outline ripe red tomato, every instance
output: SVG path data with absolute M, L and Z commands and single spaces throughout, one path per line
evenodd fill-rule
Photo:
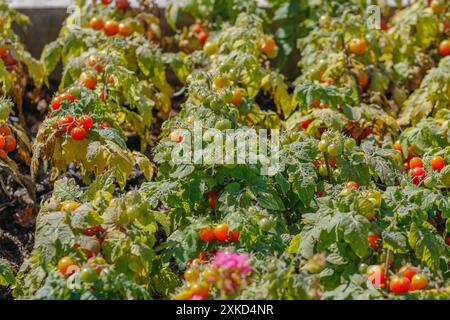
M 325 192 L 323 191 L 317 191 L 316 194 L 317 197 L 320 198 L 324 196 Z
M 364 90 L 368 84 L 369 80 L 367 73 L 363 72 L 362 71 L 359 75 L 358 79 L 360 87 Z
M 354 181 L 350 181 L 345 184 L 345 188 L 349 189 L 353 189 L 351 188 L 358 190 L 360 187 L 358 183 Z
M 66 256 L 62 258 L 61 258 L 58 263 L 58 268 L 60 272 L 65 276 L 70 266 L 76 266 L 77 264 L 70 256 Z
M 102 18 L 98 17 L 94 17 L 90 19 L 89 24 L 89 25 L 92 29 L 97 31 L 103 29 L 104 25 L 104 22 Z
M 102 4 L 105 5 L 109 5 L 111 2 L 111 0 L 101 0 Z
M 362 55 L 364 54 L 366 50 L 367 44 L 366 40 L 362 38 L 355 38 L 350 41 L 348 47 L 349 45 L 349 48 L 350 52 L 358 55 Z
M 376 235 L 369 235 L 368 238 L 369 245 L 374 251 L 378 251 L 379 245 L 379 241 L 381 238 L 380 236 Z
M 115 3 L 118 10 L 126 10 L 129 6 L 129 1 L 127 0 L 115 0 Z
M 229 229 L 228 224 L 219 224 L 221 225 L 217 225 L 214 229 L 214 234 L 216 238 L 220 241 L 227 241 L 228 239 Z
M 434 156 L 430 162 L 430 164 L 433 170 L 437 171 L 441 171 L 444 167 L 445 165 L 445 161 L 443 157 L 439 156 Z
M 419 168 L 419 167 L 423 167 L 423 162 L 421 158 L 417 157 L 413 157 L 409 162 L 409 165 L 410 169 Z
M 104 121 L 100 123 L 100 127 L 103 129 L 108 128 L 112 127 L 111 126 L 108 122 Z
M 410 171 L 410 175 L 414 184 L 418 185 L 419 184 L 426 178 L 427 174 L 424 168 L 420 167 L 416 167 Z
M 95 235 L 96 233 L 94 228 L 84 228 L 83 230 L 83 234 L 87 235 L 85 236 L 90 236 L 90 237 Z
M 406 277 L 401 277 L 396 275 L 391 278 L 389 286 L 391 292 L 395 294 L 400 294 L 407 293 L 410 289 L 411 284 L 410 280 Z
M 410 280 L 412 280 L 413 277 L 416 273 L 416 268 L 412 266 L 403 266 L 399 269 L 399 273 L 406 277 Z
M 385 284 L 385 280 L 384 269 L 382 266 L 378 265 L 372 265 L 367 268 L 367 273 L 369 281 L 373 284 L 380 287 Z
M 4 149 L 7 153 L 14 151 L 16 148 L 17 142 L 14 136 L 12 135 L 8 135 L 3 138 L 5 138 L 5 142 Z
M 208 36 L 208 32 L 203 30 L 204 31 L 202 31 L 198 34 L 198 38 L 199 42 L 203 45 L 206 43 Z
M 389 23 L 382 19 L 380 22 L 380 26 L 381 30 L 386 31 L 389 29 Z
M 276 45 L 276 43 L 274 39 L 271 37 L 269 36 L 267 37 L 259 39 L 258 46 L 260 50 L 261 51 L 266 54 L 270 54 L 274 49 Z
M 0 149 L 0 157 L 1 159 L 5 159 L 7 156 L 6 152 L 2 149 Z
M 87 88 L 93 90 L 96 88 L 97 84 L 97 80 L 95 76 L 89 73 L 85 72 L 83 72 L 80 77 L 80 82 Z
M 67 102 L 72 103 L 74 100 L 74 98 L 71 93 L 67 92 L 65 93 L 64 93 L 60 96 L 61 98 L 61 102 L 65 101 L 69 101 Z
M 441 42 L 439 46 L 439 54 L 444 57 L 448 55 L 450 55 L 450 40 L 445 40 Z
M 79 141 L 85 139 L 87 135 L 87 131 L 84 128 L 80 127 L 74 127 L 70 132 L 72 139 L 75 140 Z
M 93 119 L 88 115 L 84 115 L 78 119 L 77 122 L 80 126 L 87 130 L 89 130 L 93 125 Z
M 56 96 L 58 97 L 54 97 L 51 102 L 51 106 L 53 110 L 58 110 L 60 107 L 62 99 L 61 96 Z
M 232 232 L 231 230 L 230 237 L 232 242 L 238 242 L 240 237 L 240 231 L 238 230 L 233 230 Z
M 199 230 L 199 236 L 202 241 L 207 242 L 213 241 L 215 238 L 214 230 L 210 227 L 205 227 Z
M 134 31 L 133 25 L 131 23 L 127 22 L 125 23 L 120 23 L 119 26 L 119 34 L 122 36 L 127 37 L 131 35 Z
M 3 135 L 0 135 L 0 149 L 4 149 L 3 148 L 5 145 L 5 139 Z
M 300 126 L 305 130 L 307 130 L 307 129 L 309 126 L 314 120 L 314 118 L 311 118 L 300 122 Z
M 411 282 L 411 290 L 420 290 L 425 289 L 428 285 L 428 278 L 424 275 L 420 274 L 416 274 L 412 277 Z
M 72 130 L 75 126 L 75 122 L 74 117 L 70 115 L 66 115 L 66 116 L 61 117 L 57 122 L 58 127 L 62 129 L 63 132 L 68 132 Z
M 209 201 L 208 199 L 208 204 L 211 209 L 214 209 L 216 205 L 216 202 L 217 198 L 215 193 L 214 192 L 210 192 L 208 193 Z
M 7 127 L 5 125 L 4 127 L 0 127 L 0 135 L 6 136 L 6 134 L 7 136 L 9 132 Z
M 104 31 L 105 35 L 109 36 L 113 36 L 118 34 L 119 32 L 119 23 L 113 20 L 110 20 L 106 22 L 104 26 Z

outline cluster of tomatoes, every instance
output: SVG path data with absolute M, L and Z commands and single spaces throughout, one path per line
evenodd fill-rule
M 214 258 L 215 252 L 201 251 L 198 258 L 192 260 L 187 269 L 184 273 L 184 277 L 188 285 L 174 297 L 177 300 L 188 300 L 194 297 L 204 299 L 208 297 L 211 287 L 220 277 L 219 271 L 214 267 L 209 264 Z
M 58 136 L 60 136 L 64 133 L 70 133 L 71 138 L 78 141 L 83 140 L 86 138 L 90 129 L 93 125 L 93 121 L 92 117 L 88 115 L 84 115 L 76 119 L 71 115 L 66 115 L 61 117 L 57 120 Z
M 14 136 L 10 133 L 9 129 L 5 126 L 6 127 L 0 127 L 0 158 L 3 159 L 7 158 L 7 154 L 15 150 L 16 148 L 17 142 Z
M 432 183 L 432 179 L 427 177 L 427 173 L 423 166 L 423 161 L 420 157 L 414 156 L 412 145 L 409 150 L 408 155 L 403 165 L 405 171 L 409 171 L 410 176 L 414 184 L 418 185 L 423 182 L 425 186 L 430 187 Z M 432 170 L 437 171 L 441 171 L 445 166 L 445 159 L 440 156 L 434 156 L 430 161 L 430 166 Z M 399 141 L 395 141 L 393 148 L 403 154 L 403 149 Z
M 177 300 L 188 300 L 194 297 L 201 299 L 205 299 L 209 296 L 210 287 L 214 282 L 218 280 L 220 275 L 216 268 L 209 266 L 201 270 L 199 267 L 195 266 L 188 269 L 184 272 L 184 277 L 187 283 L 187 287 L 178 293 L 174 298 Z
M 191 29 L 193 33 L 198 40 L 202 45 L 205 45 L 209 35 L 208 30 L 204 25 L 202 20 L 197 20 L 195 24 L 191 26 Z
M 104 267 L 107 263 L 103 257 L 97 256 L 93 257 L 88 260 L 87 264 L 80 269 L 78 263 L 70 256 L 65 256 L 58 261 L 57 267 L 59 271 L 64 277 L 68 277 L 74 274 L 79 273 L 80 280 L 85 283 L 94 283 L 98 277 L 101 273 Z
M 350 137 L 343 139 L 336 139 L 330 140 L 326 132 L 321 134 L 321 139 L 317 146 L 320 152 L 321 152 L 325 155 L 324 158 L 317 159 L 312 162 L 318 170 L 319 174 L 323 177 L 327 177 L 332 172 L 328 172 L 327 163 L 325 160 L 325 156 L 328 161 L 328 165 L 330 170 L 335 168 L 336 164 L 336 159 L 344 153 L 344 149 L 350 149 L 356 146 L 356 140 Z M 302 126 L 306 125 L 303 122 Z
M 0 57 L 3 61 L 5 66 L 6 66 L 7 70 L 11 70 L 13 67 L 17 65 L 17 61 L 12 55 L 4 46 L 0 46 Z
M 125 22 L 119 23 L 114 20 L 108 20 L 105 23 L 101 17 L 94 17 L 89 20 L 89 25 L 93 30 L 98 31 L 102 30 L 108 36 L 113 36 L 119 34 L 122 36 L 127 37 L 131 35 L 134 31 L 134 28 L 132 22 Z M 129 4 L 128 0 L 115 0 L 116 9 L 120 11 L 124 11 L 129 8 Z M 106 6 L 113 2 L 110 0 L 102 0 L 102 4 Z
M 126 21 L 120 23 L 114 20 L 109 20 L 105 22 L 101 17 L 94 17 L 89 21 L 89 25 L 93 30 L 98 31 L 103 30 L 104 34 L 108 36 L 114 36 L 118 34 L 121 36 L 126 37 L 130 36 L 135 30 L 132 21 Z
M 199 231 L 199 236 L 202 241 L 206 242 L 210 242 L 216 240 L 223 242 L 230 240 L 233 242 L 239 242 L 240 232 L 239 230 L 232 230 L 230 233 L 228 224 L 224 223 L 225 224 L 220 224 L 213 227 L 209 226 L 201 228 Z
M 411 291 L 420 290 L 425 290 L 428 286 L 428 279 L 425 275 L 418 273 L 415 267 L 411 266 L 404 266 L 399 269 L 398 273 L 390 277 L 388 283 L 386 283 L 386 277 L 384 267 L 380 265 L 372 265 L 367 268 L 367 275 L 370 282 L 375 285 L 382 288 L 388 285 L 390 291 L 395 294 L 403 294 L 407 293 Z

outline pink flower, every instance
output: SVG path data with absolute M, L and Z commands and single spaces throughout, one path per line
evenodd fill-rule
M 189 300 L 203 300 L 203 297 L 201 295 L 195 294 L 197 295 L 193 295 Z
M 247 253 L 238 254 L 230 251 L 220 251 L 216 253 L 215 258 L 213 262 L 213 266 L 224 269 L 229 271 L 239 273 L 243 278 L 248 273 L 252 271 L 252 269 L 247 259 L 248 255 Z

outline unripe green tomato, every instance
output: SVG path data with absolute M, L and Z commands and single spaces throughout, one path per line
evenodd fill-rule
M 373 198 L 368 198 L 368 201 L 371 202 L 374 207 L 379 207 L 380 205 L 380 204 L 377 199 Z
M 238 109 L 241 115 L 248 115 L 250 113 L 251 109 L 250 105 L 247 103 L 243 102 L 238 105 Z
M 264 217 L 258 221 L 258 225 L 260 226 L 261 230 L 266 232 L 270 230 L 274 225 L 274 223 L 273 219 Z
M 72 87 L 69 91 L 70 94 L 75 98 L 76 98 L 81 96 L 81 91 L 80 87 L 76 86 L 74 87 Z
M 367 264 L 363 263 L 360 264 L 358 269 L 361 274 L 366 274 L 368 266 Z
M 128 207 L 126 212 L 129 218 L 134 219 L 135 219 L 139 216 L 140 212 L 140 208 L 136 205 L 132 205 Z
M 227 89 L 225 89 L 221 94 L 221 99 L 226 103 L 230 103 L 233 97 L 233 94 L 231 90 Z
M 219 47 L 217 43 L 218 42 L 208 42 L 204 45 L 203 49 L 206 55 L 211 55 L 217 52 Z
M 220 111 L 223 107 L 224 105 L 222 101 L 217 99 L 213 99 L 210 103 L 210 108 L 215 111 Z
M 318 147 L 319 151 L 323 152 L 327 152 L 328 147 L 328 143 L 324 140 L 322 140 L 318 143 Z
M 336 157 L 340 155 L 341 155 L 343 150 L 342 145 L 333 143 L 328 146 L 327 151 L 331 156 L 335 156 Z
M 429 189 L 436 187 L 438 181 L 433 177 L 428 177 L 424 180 L 424 184 L 427 188 L 431 188 Z
M 326 166 L 325 164 L 321 164 L 319 168 L 319 173 L 322 177 L 326 177 L 328 175 L 328 171 Z
M 326 141 L 328 140 L 329 132 L 326 132 L 326 131 L 322 133 L 320 139 Z
M 348 139 L 345 139 L 344 143 L 344 147 L 347 149 L 353 148 L 356 144 L 356 143 L 355 139 L 351 138 L 346 138 Z
M 97 274 L 95 270 L 93 268 L 85 267 L 80 272 L 80 279 L 82 282 L 89 283 L 94 283 L 97 279 Z
M 215 128 L 222 131 L 222 130 L 226 130 L 231 129 L 232 125 L 232 122 L 230 120 L 226 119 L 221 119 L 223 120 L 220 120 L 215 124 Z
M 359 197 L 357 201 L 358 207 L 360 211 L 364 214 L 366 214 L 370 213 L 374 211 L 374 206 L 372 202 L 367 199 L 363 197 Z

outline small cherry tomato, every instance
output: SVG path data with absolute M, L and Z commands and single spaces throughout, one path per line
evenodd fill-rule
M 215 236 L 213 228 L 209 227 L 205 227 L 199 230 L 199 236 L 202 241 L 207 242 L 213 241 L 215 238 Z
M 400 294 L 407 293 L 410 289 L 411 284 L 410 280 L 406 277 L 402 277 L 395 275 L 390 280 L 389 287 L 391 292 L 395 294 Z
M 440 171 L 444 168 L 445 164 L 445 161 L 443 157 L 439 156 L 434 156 L 430 162 L 431 168 L 436 171 Z
M 409 162 L 409 165 L 410 169 L 419 168 L 419 167 L 423 167 L 423 162 L 421 158 L 417 157 L 413 157 Z
M 70 133 L 73 140 L 77 140 L 78 141 L 83 140 L 87 137 L 87 133 L 86 129 L 85 129 L 81 127 L 76 127 L 72 129 Z
M 8 153 L 14 151 L 16 148 L 17 142 L 14 136 L 12 135 L 8 135 L 4 137 L 5 141 L 4 150 Z
M 220 241 L 227 241 L 229 236 L 228 237 L 229 231 L 228 233 L 229 229 L 228 224 L 219 224 L 221 225 L 217 225 L 214 229 L 214 236 Z

